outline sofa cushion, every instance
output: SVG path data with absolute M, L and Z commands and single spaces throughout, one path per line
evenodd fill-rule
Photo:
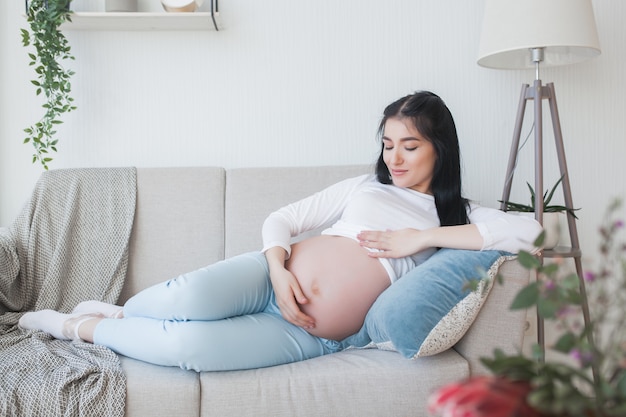
M 126 357 L 120 356 L 122 367 L 126 375 L 126 385 L 127 391 L 125 413 L 125 417 L 140 417 L 144 416 L 159 417 L 182 416 L 198 416 L 200 412 L 200 384 L 199 373 L 183 370 L 177 367 L 158 366 Z
M 499 267 L 507 258 L 504 252 L 496 251 L 479 251 L 448 249 L 441 249 L 426 261 L 404 276 L 380 295 L 366 316 L 364 328 L 372 344 L 381 349 L 398 351 L 408 359 L 433 355 L 448 349 L 455 345 L 470 327 L 484 303 L 492 286 Z M 483 278 L 486 272 L 489 279 L 480 280 L 477 291 L 471 291 L 465 287 L 469 280 Z
M 244 416 L 267 417 L 318 417 L 322 416 L 363 417 L 396 416 L 426 416 L 425 400 L 432 391 L 450 381 L 457 381 L 469 377 L 468 361 L 453 350 L 417 361 L 408 361 L 397 353 L 372 349 L 352 349 L 303 361 L 266 368 L 237 371 L 201 373 L 201 417 Z

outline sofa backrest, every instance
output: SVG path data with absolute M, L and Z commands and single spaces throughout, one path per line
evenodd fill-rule
M 341 180 L 367 173 L 373 173 L 373 167 L 365 165 L 346 166 L 267 168 L 244 168 L 228 170 L 226 175 L 225 224 L 225 254 L 227 258 L 238 254 L 262 249 L 261 228 L 264 220 L 272 212 L 281 207 L 310 195 Z M 309 235 L 321 232 L 313 231 L 298 237 L 295 241 Z
M 208 167 L 187 167 L 183 168 L 137 168 L 137 199 L 134 223 L 129 244 L 129 262 L 126 281 L 118 302 L 123 303 L 131 296 L 149 286 L 220 260 L 224 258 L 224 210 L 225 172 L 224 168 Z

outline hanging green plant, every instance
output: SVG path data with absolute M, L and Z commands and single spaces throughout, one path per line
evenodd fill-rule
M 70 52 L 69 42 L 59 28 L 65 21 L 71 21 L 69 5 L 72 0 L 32 0 L 26 5 L 27 21 L 31 30 L 21 29 L 23 46 L 34 46 L 35 53 L 28 53 L 37 78 L 30 81 L 36 88 L 36 95 L 45 94 L 45 102 L 42 106 L 45 111 L 42 120 L 23 130 L 28 134 L 23 143 L 32 143 L 35 149 L 32 162 L 40 162 L 47 171 L 49 162 L 53 159 L 50 155 L 50 151 L 57 152 L 56 126 L 63 123 L 60 117 L 64 114 L 76 109 L 71 96 L 71 86 L 70 79 L 74 72 L 61 66 L 61 61 L 74 59 Z

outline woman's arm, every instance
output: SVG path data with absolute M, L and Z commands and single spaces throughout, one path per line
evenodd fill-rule
M 357 237 L 363 247 L 380 250 L 380 252 L 371 252 L 369 256 L 376 257 L 397 258 L 412 255 L 430 247 L 478 250 L 501 250 L 517 254 L 521 249 L 533 253 L 539 250 L 534 245 L 534 241 L 542 230 L 541 225 L 535 220 L 529 217 L 515 215 L 495 209 L 477 206 L 473 206 L 469 214 L 471 224 L 456 226 L 438 227 L 424 230 L 406 229 L 391 231 L 363 231 Z
M 441 247 L 461 249 L 479 250 L 483 248 L 483 238 L 475 224 L 440 227 L 422 230 L 408 228 L 394 231 L 362 231 L 357 237 L 361 246 L 371 249 L 377 249 L 379 252 L 369 252 L 369 256 L 379 258 L 399 258 L 411 255 L 431 247 Z
M 353 193 L 365 183 L 372 180 L 372 175 L 364 175 L 347 179 L 334 184 L 308 197 L 283 207 L 269 215 L 264 222 L 262 230 L 263 244 L 263 252 L 272 247 L 281 246 L 287 253 L 287 259 L 290 255 L 290 249 L 291 238 L 307 231 L 332 225 L 340 218 Z
M 470 222 L 477 226 L 484 240 L 482 250 L 501 250 L 513 253 L 517 253 L 521 250 L 533 253 L 537 252 L 540 248 L 535 247 L 534 243 L 536 239 L 543 230 L 540 224 L 534 218 L 505 212 L 497 209 L 478 206 L 474 205 L 469 214 Z

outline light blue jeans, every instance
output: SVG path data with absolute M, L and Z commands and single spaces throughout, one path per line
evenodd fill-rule
M 316 337 L 283 319 L 276 304 L 274 292 L 269 277 L 269 269 L 264 254 L 256 252 L 237 256 L 145 289 L 130 299 L 124 306 L 124 319 L 103 319 L 96 327 L 94 334 L 94 343 L 105 346 L 122 355 L 159 365 L 174 366 L 197 371 L 216 371 L 260 368 L 303 360 L 335 352 L 342 348 L 339 342 Z

